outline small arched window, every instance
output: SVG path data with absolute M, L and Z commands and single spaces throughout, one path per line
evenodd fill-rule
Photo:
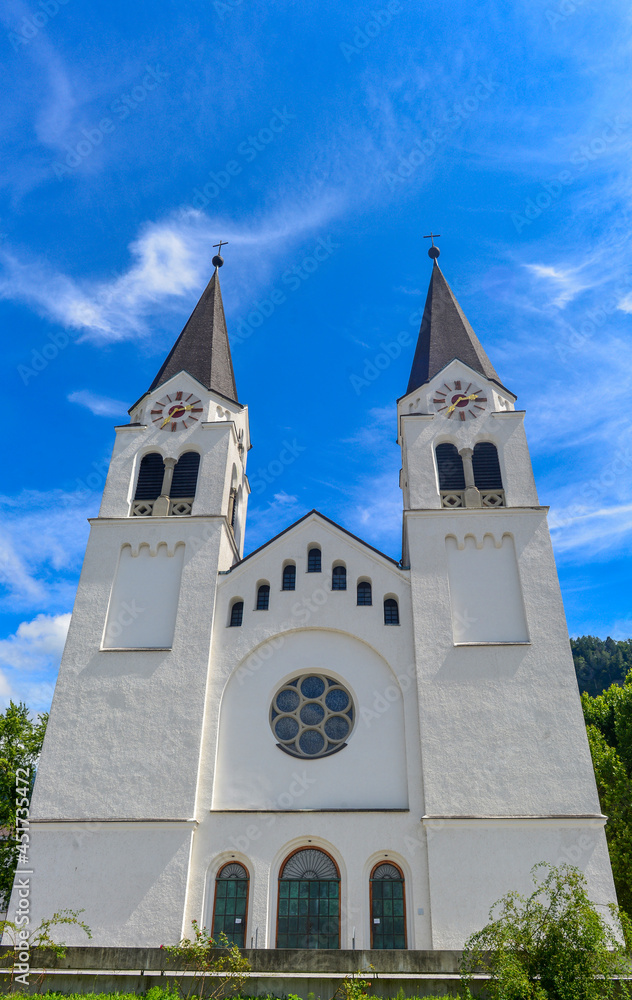
M 318 547 L 309 548 L 308 557 L 308 561 L 307 572 L 321 573 L 321 551 Z
M 259 586 L 257 593 L 257 597 L 256 610 L 268 610 L 269 606 L 270 586 L 267 584 L 263 584 Z
M 439 490 L 458 491 L 465 490 L 465 480 L 462 459 L 455 445 L 451 443 L 443 443 L 436 446 L 436 456 L 439 479 Z
M 237 601 L 231 606 L 230 625 L 232 627 L 237 627 L 242 625 L 243 619 L 243 608 L 244 606 L 243 601 Z
M 392 598 L 389 598 L 384 601 L 384 625 L 400 625 L 398 604 L 396 600 Z
M 346 568 L 343 566 L 334 566 L 332 573 L 332 590 L 342 591 L 347 589 L 346 574 Z
M 246 939 L 246 928 L 248 897 L 249 875 L 244 866 L 235 862 L 230 862 L 222 867 L 217 875 L 215 885 L 215 896 L 212 926 L 212 937 L 216 939 L 223 931 L 228 938 L 229 942 L 243 949 Z
M 296 576 L 296 566 L 293 564 L 289 564 L 283 568 L 282 585 L 282 590 L 287 591 L 291 591 L 295 590 Z
M 497 449 L 492 442 L 481 442 L 474 447 L 472 461 L 475 484 L 479 490 L 502 490 L 502 481 Z
M 372 606 L 372 591 L 371 584 L 366 581 L 360 581 L 357 586 L 357 606 Z
M 162 456 L 158 453 L 148 453 L 141 460 L 134 500 L 156 500 L 161 494 L 164 471 L 164 464 Z
M 200 458 L 199 452 L 187 452 L 181 455 L 174 469 L 170 493 L 171 497 L 175 499 L 191 499 L 195 498 Z
M 380 863 L 373 870 L 370 881 L 371 897 L 371 949 L 406 949 L 406 933 L 404 879 L 401 870 L 392 863 Z

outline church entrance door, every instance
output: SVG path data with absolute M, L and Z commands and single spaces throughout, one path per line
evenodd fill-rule
M 337 949 L 340 945 L 340 877 L 336 864 L 325 851 L 314 849 L 301 849 L 290 856 L 283 865 L 279 880 L 277 948 L 306 948 Z

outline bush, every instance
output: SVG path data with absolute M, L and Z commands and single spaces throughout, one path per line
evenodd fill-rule
M 578 869 L 565 865 L 559 868 L 543 863 L 531 870 L 536 889 L 527 899 L 516 892 L 509 893 L 492 907 L 489 924 L 467 941 L 461 973 L 466 997 L 470 997 L 471 975 L 476 972 L 488 973 L 492 978 L 486 991 L 491 1000 L 605 1000 L 613 996 L 632 997 L 629 987 L 625 983 L 617 984 L 616 977 L 630 975 L 632 970 L 629 954 L 632 928 L 626 914 L 617 907 L 611 907 L 612 926 L 597 912 L 587 895 L 585 878 Z M 538 882 L 540 870 L 546 871 L 545 877 Z

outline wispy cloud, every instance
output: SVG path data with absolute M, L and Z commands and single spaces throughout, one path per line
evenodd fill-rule
M 4 608 L 55 609 L 69 605 L 73 600 L 77 574 L 85 547 L 87 532 L 86 518 L 98 511 L 98 496 L 79 483 L 75 494 L 56 489 L 49 492 L 26 491 L 14 498 L 0 497 L 1 526 L 0 531 L 0 583 L 3 593 L 0 603 Z
M 241 247 L 240 273 L 250 276 L 232 296 L 233 309 L 243 305 L 268 275 L 281 256 L 334 218 L 341 206 L 335 200 L 321 199 L 316 205 L 285 207 L 283 211 L 248 227 L 219 217 L 210 217 L 195 209 L 183 209 L 158 222 L 145 225 L 130 247 L 131 262 L 127 270 L 106 280 L 76 279 L 56 271 L 45 260 L 3 248 L 0 252 L 0 297 L 26 304 L 48 319 L 84 338 L 100 342 L 119 341 L 148 334 L 150 317 L 163 316 L 165 311 L 178 312 L 191 308 L 191 293 L 200 293 L 208 276 L 208 250 L 219 233 L 232 245 Z
M 552 302 L 554 306 L 561 308 L 578 296 L 585 289 L 590 285 L 579 278 L 578 269 L 560 270 L 551 265 L 531 264 L 524 265 L 537 277 L 551 282 L 558 291 Z
M 96 394 L 88 390 L 79 390 L 69 394 L 67 398 L 71 402 L 76 403 L 86 408 L 96 416 L 113 417 L 125 416 L 127 408 L 125 402 Z

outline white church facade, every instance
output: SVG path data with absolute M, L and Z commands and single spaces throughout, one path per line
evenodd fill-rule
M 403 553 L 397 563 L 316 511 L 311 512 L 244 559 L 250 437 L 247 407 L 238 401 L 217 270 L 150 388 L 130 410 L 130 423 L 118 428 L 99 517 L 94 517 L 31 805 L 31 917 L 35 924 L 61 908 L 81 909 L 97 946 L 160 946 L 190 933 L 192 918 L 245 948 L 457 949 L 486 922 L 490 904 L 511 889 L 527 890 L 534 863 L 575 863 L 587 876 L 591 898 L 602 907 L 616 899 L 544 506 L 539 504 L 520 410 L 495 370 L 443 277 L 434 249 L 433 270 L 408 387 L 393 414 L 402 451 Z

